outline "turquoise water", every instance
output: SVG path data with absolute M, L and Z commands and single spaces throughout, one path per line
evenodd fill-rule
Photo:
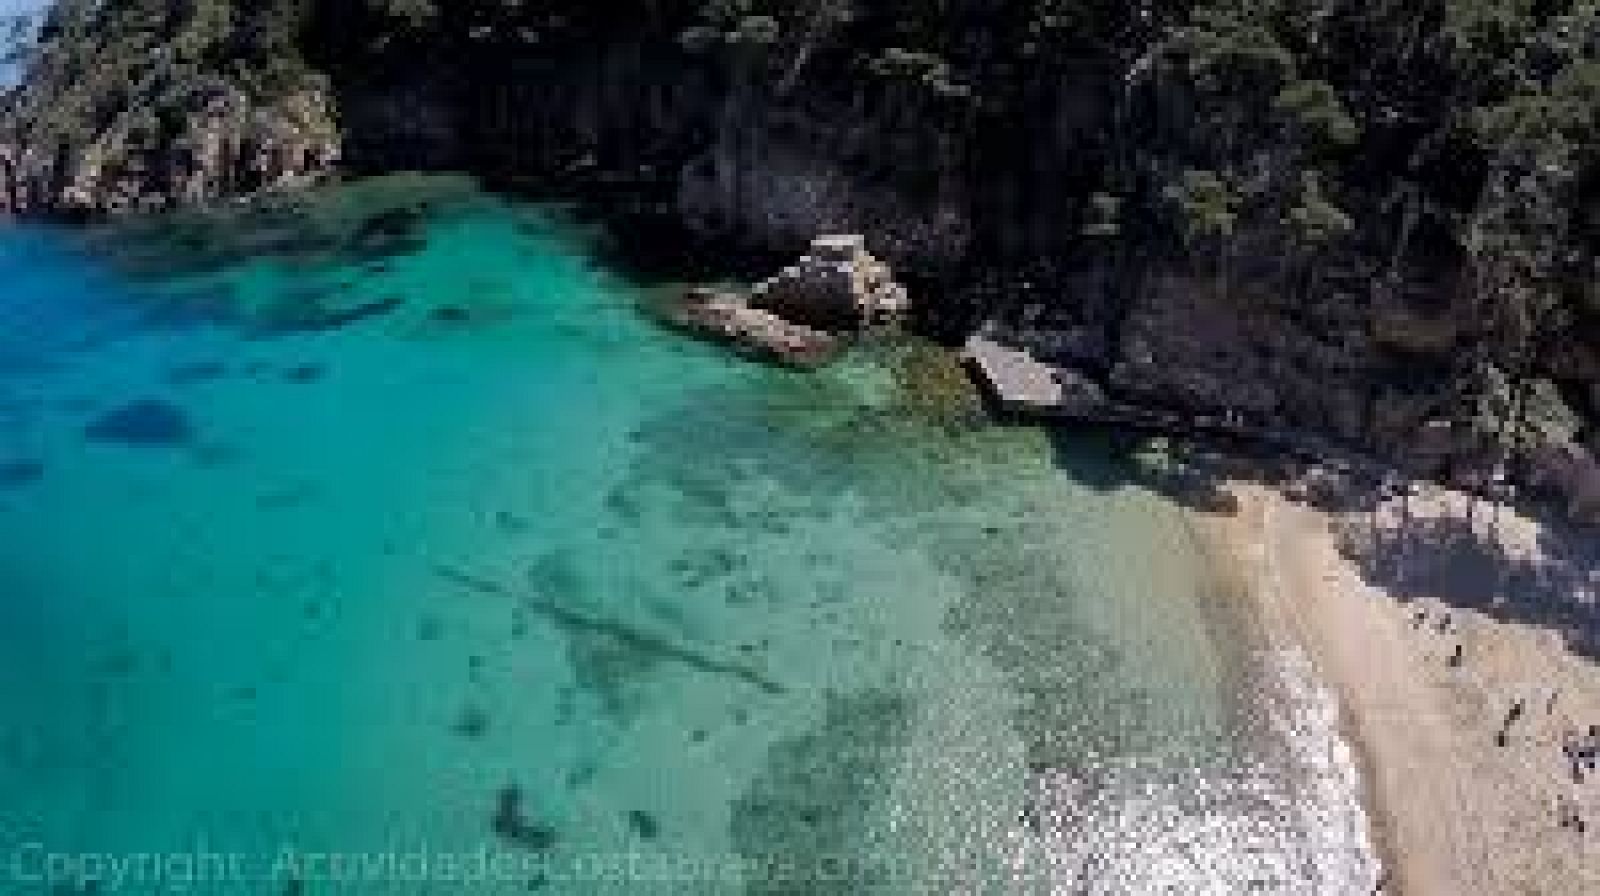
M 1303 711 L 1281 724 L 1258 707 L 1282 681 L 1227 623 L 1184 512 L 1143 488 L 1107 486 L 1114 469 L 1093 443 L 1057 445 L 1038 431 L 984 426 L 959 395 L 935 406 L 902 388 L 909 370 L 938 369 L 925 350 L 885 343 L 813 376 L 754 366 L 655 326 L 644 311 L 658 294 L 610 264 L 606 237 L 557 208 L 512 204 L 450 179 L 396 179 L 325 192 L 300 203 L 86 235 L 17 228 L 0 235 L 0 893 L 659 893 L 1236 892 L 1355 892 L 1373 872 L 1341 769 L 1322 769 L 1333 722 Z

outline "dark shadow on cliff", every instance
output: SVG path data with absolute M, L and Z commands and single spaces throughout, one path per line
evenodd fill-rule
M 740 245 L 736 240 L 699 236 L 687 229 L 679 215 L 641 211 L 635 204 L 612 197 L 589 197 L 569 210 L 576 221 L 593 228 L 599 237 L 592 247 L 601 263 L 645 288 L 662 287 L 685 283 L 759 282 L 792 262 L 807 248 L 802 243 L 789 252 L 772 251 Z
M 1590 659 L 1600 659 L 1600 533 L 1555 519 L 1553 513 L 1523 510 L 1538 521 L 1538 535 L 1520 546 L 1496 520 L 1494 509 L 1480 500 L 1470 513 L 1461 508 L 1435 513 L 1407 513 L 1400 499 L 1391 499 L 1379 513 L 1349 517 L 1338 529 L 1342 552 L 1356 564 L 1364 580 L 1403 601 L 1430 598 L 1458 609 L 1477 611 L 1499 621 L 1537 625 L 1560 633 L 1572 651 Z

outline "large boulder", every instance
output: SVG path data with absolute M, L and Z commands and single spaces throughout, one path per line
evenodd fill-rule
M 853 330 L 884 322 L 904 313 L 910 305 L 906 290 L 894 280 L 889 266 L 866 251 L 864 238 L 858 235 L 818 236 L 811 244 L 809 252 L 797 262 L 755 287 L 750 298 L 750 305 L 775 314 L 787 321 L 823 330 Z

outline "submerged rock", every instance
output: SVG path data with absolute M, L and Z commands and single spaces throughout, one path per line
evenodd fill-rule
M 472 322 L 473 316 L 469 310 L 460 306 L 450 305 L 437 308 L 429 313 L 429 320 L 435 323 L 444 324 L 466 324 Z
M 738 856 L 757 861 L 805 856 L 827 856 L 842 859 L 841 876 L 830 879 L 836 893 L 879 892 L 890 880 L 892 861 L 872 854 L 861 845 L 871 841 L 873 820 L 889 794 L 890 769 L 911 736 L 917 706 L 900 692 L 868 691 L 843 695 L 827 694 L 823 718 L 811 729 L 775 742 L 767 750 L 762 768 L 730 807 L 728 836 Z M 758 882 L 745 891 L 750 894 L 775 894 L 795 892 L 776 882 Z
M 423 245 L 426 220 L 425 209 L 420 207 L 400 207 L 383 210 L 360 222 L 343 247 L 346 252 L 357 257 L 380 258 L 416 251 Z
M 503 325 L 516 319 L 523 310 L 512 284 L 495 280 L 474 280 L 467 283 L 454 301 L 431 308 L 423 318 L 424 327 L 442 335 L 470 329 L 479 329 Z
M 657 838 L 660 832 L 660 823 L 653 814 L 642 810 L 633 810 L 628 813 L 629 827 L 642 840 L 652 840 Z
M 501 510 L 495 513 L 494 520 L 496 528 L 501 532 L 508 535 L 519 535 L 528 532 L 531 528 L 531 524 L 528 519 L 512 511 Z
M 33 460 L 0 461 L 0 489 L 14 488 L 33 483 L 42 478 L 45 468 L 42 462 Z
M 261 313 L 257 329 L 262 335 L 272 335 L 332 331 L 391 314 L 401 308 L 406 302 L 401 296 L 389 296 L 346 307 L 330 306 L 320 294 L 309 293 L 301 296 L 291 296 Z
M 297 364 L 289 368 L 284 373 L 284 380 L 289 383 L 298 384 L 307 384 L 319 381 L 325 377 L 327 371 L 324 365 L 316 363 Z
M 147 445 L 169 445 L 186 443 L 194 437 L 194 430 L 186 414 L 177 406 L 165 400 L 147 399 L 130 402 L 108 412 L 87 425 L 84 431 L 85 437 L 93 441 Z
M 473 705 L 464 707 L 452 727 L 452 731 L 459 736 L 471 740 L 479 740 L 487 734 L 489 726 L 489 718 L 487 712 L 480 707 Z
M 523 813 L 523 792 L 513 784 L 501 789 L 497 796 L 496 808 L 491 820 L 491 829 L 496 836 L 509 845 L 531 851 L 543 851 L 553 847 L 557 837 L 556 831 L 550 826 L 530 820 Z
M 178 386 L 216 381 L 227 376 L 229 367 L 224 363 L 217 361 L 201 361 L 176 365 L 169 370 L 166 377 L 168 384 Z

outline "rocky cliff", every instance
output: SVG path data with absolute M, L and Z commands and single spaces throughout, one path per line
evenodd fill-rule
M 214 4 L 102 3 L 62 0 L 41 25 L 36 44 L 22 54 L 23 80 L 0 100 L 0 211 L 93 214 L 165 208 L 297 185 L 331 172 L 339 160 L 341 140 L 326 82 L 298 65 L 285 27 L 276 20 L 288 9 L 281 3 L 263 3 L 244 13 Z
M 295 188 L 333 172 L 340 158 L 341 146 L 326 96 L 313 92 L 298 93 L 266 103 L 258 102 L 231 84 L 221 83 L 194 90 L 175 107 L 181 110 L 180 126 L 171 133 L 150 130 L 137 111 L 116 116 L 80 142 L 65 144 L 23 133 L 0 145 L 0 212 L 38 212 L 96 214 L 155 210 L 195 204 L 267 190 Z
M 525 189 L 613 196 L 722 246 L 794 253 L 820 232 L 867 233 L 871 249 L 927 285 L 919 311 L 931 327 L 952 336 L 983 324 L 1064 358 L 1103 388 L 1127 400 L 1318 434 L 1432 474 L 1486 482 L 1505 472 L 1573 494 L 1592 474 L 1600 409 L 1600 289 L 1595 289 L 1595 190 L 1600 187 L 1600 10 L 1573 0 L 1502 12 L 1467 0 L 1431 0 L 1360 12 L 1331 0 L 1215 0 L 1111 5 L 1069 0 L 908 4 L 885 0 L 650 2 L 619 8 L 474 0 L 276 0 L 260 4 L 118 0 L 68 3 L 31 58 L 23 88 L 9 96 L 0 151 L 0 200 L 10 209 L 112 211 L 187 203 L 297 183 L 334 169 L 464 168 Z

